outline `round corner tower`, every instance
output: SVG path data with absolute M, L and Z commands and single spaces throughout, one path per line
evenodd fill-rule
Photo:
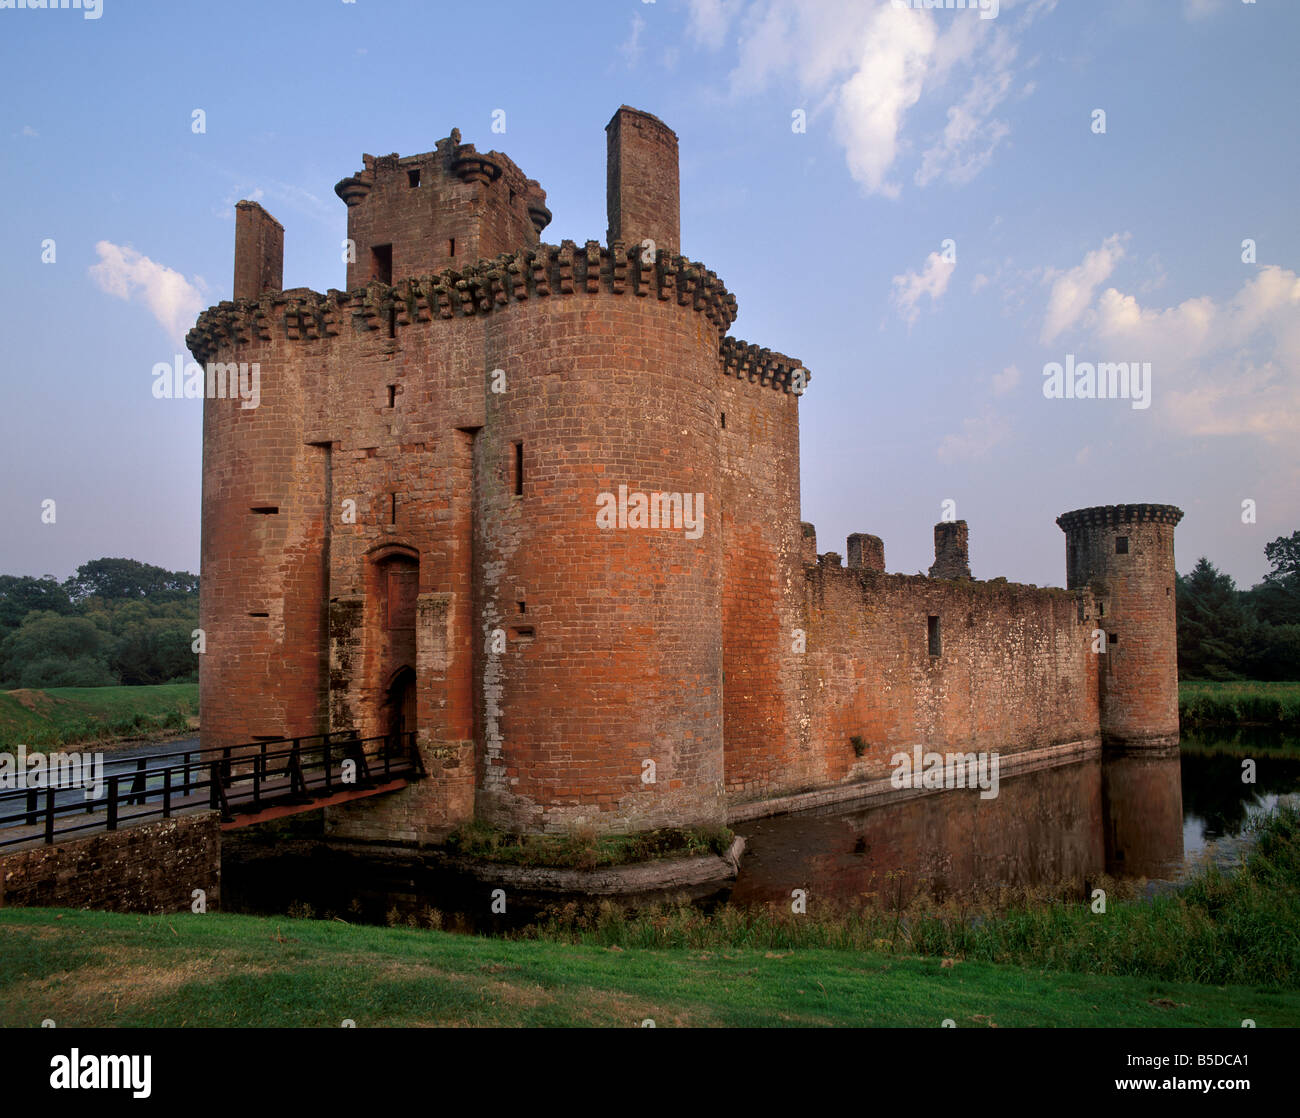
M 1093 641 L 1107 660 L 1100 674 L 1100 728 L 1104 748 L 1110 751 L 1176 749 L 1179 737 L 1174 530 L 1184 513 L 1172 505 L 1131 504 L 1095 507 L 1068 512 L 1056 519 L 1067 540 L 1067 588 L 1090 592 L 1094 626 L 1104 634 L 1104 642 Z

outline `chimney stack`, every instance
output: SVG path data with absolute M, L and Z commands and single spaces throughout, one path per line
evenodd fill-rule
M 972 579 L 968 555 L 968 527 L 964 519 L 953 522 L 941 522 L 935 525 L 934 533 L 935 549 L 935 562 L 929 571 L 929 577 L 941 579 Z
M 256 202 L 244 200 L 236 203 L 236 227 L 233 299 L 258 299 L 264 292 L 283 290 L 283 226 Z
M 608 244 L 620 240 L 630 247 L 653 239 L 656 249 L 671 254 L 680 254 L 680 216 L 678 143 L 676 134 L 655 116 L 623 105 L 607 125 L 607 180 Z

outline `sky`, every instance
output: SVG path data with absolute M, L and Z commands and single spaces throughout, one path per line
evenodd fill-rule
M 605 239 L 605 124 L 622 103 L 659 115 L 680 137 L 682 253 L 716 271 L 740 303 L 732 334 L 797 358 L 813 375 L 800 404 L 803 520 L 816 524 L 819 550 L 843 552 L 851 531 L 883 537 L 887 570 L 917 574 L 933 562 L 933 526 L 946 513 L 968 521 L 973 574 L 1051 586 L 1065 582 L 1061 512 L 1099 504 L 1154 502 L 1180 506 L 1175 562 L 1183 574 L 1203 555 L 1246 588 L 1267 573 L 1264 544 L 1300 528 L 1300 221 L 1297 217 L 1300 5 L 1291 0 L 1002 0 L 973 10 L 872 0 L 616 0 L 474 4 L 388 0 L 228 0 L 220 4 L 107 0 L 84 10 L 33 10 L 0 0 L 0 137 L 7 190 L 0 230 L 0 524 L 0 573 L 65 577 L 89 559 L 121 555 L 172 569 L 199 570 L 202 401 L 154 399 L 153 365 L 174 360 L 199 310 L 231 296 L 235 201 L 255 198 L 285 225 L 285 287 L 342 288 L 346 208 L 331 189 L 371 154 L 426 152 L 458 126 L 465 142 L 505 152 L 546 190 L 553 217 L 545 241 Z M 1130 380 L 1108 398 L 1086 398 L 1089 366 L 1125 362 Z

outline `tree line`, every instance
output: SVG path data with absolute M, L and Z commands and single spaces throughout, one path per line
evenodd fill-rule
M 1300 680 L 1300 530 L 1287 537 L 1279 537 L 1264 547 L 1271 569 L 1262 582 L 1248 590 L 1238 590 L 1232 578 L 1218 570 L 1203 556 L 1186 576 L 1177 575 L 1178 662 L 1180 678 L 1223 681 L 1245 679 L 1272 681 Z
M 121 558 L 102 558 L 85 564 L 62 583 L 51 577 L 0 576 L 0 689 L 153 684 L 197 681 L 197 656 L 192 650 L 193 632 L 198 626 L 198 576 Z

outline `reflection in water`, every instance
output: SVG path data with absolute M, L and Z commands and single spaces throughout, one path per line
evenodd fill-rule
M 792 889 L 845 901 L 874 896 L 892 905 L 924 890 L 939 901 L 989 889 L 1073 881 L 1081 891 L 1086 880 L 1102 871 L 1105 858 L 1100 818 L 1102 797 L 1101 762 L 1095 759 L 1003 779 L 997 799 L 981 800 L 978 791 L 948 791 L 884 806 L 762 819 L 741 826 L 749 845 L 731 898 L 735 904 L 788 902 Z
M 1262 741 L 1240 733 L 1224 739 L 1185 736 L 1182 758 L 1148 758 L 1137 755 L 1082 761 L 1002 779 L 997 799 L 981 799 L 978 789 L 948 791 L 868 808 L 839 807 L 751 821 L 737 826 L 749 844 L 729 900 L 738 905 L 771 903 L 789 906 L 793 889 L 804 889 L 809 897 L 846 902 L 874 898 L 892 908 L 920 894 L 939 900 L 971 898 L 1004 888 L 1045 887 L 1076 900 L 1085 899 L 1098 876 L 1176 879 L 1210 839 L 1237 833 L 1244 822 L 1299 786 L 1300 749 L 1275 732 Z M 380 923 L 394 907 L 403 916 L 439 908 L 448 927 L 497 932 L 532 921 L 537 911 L 512 899 L 510 916 L 489 916 L 484 885 L 447 877 L 415 856 L 394 861 L 338 852 L 310 843 L 294 852 L 278 843 L 233 836 L 223 852 L 223 905 L 245 911 L 283 911 L 290 900 L 309 901 L 317 910 Z M 1242 759 L 1256 762 L 1256 783 L 1242 783 Z
M 1105 759 L 1101 767 L 1102 787 L 1100 824 L 1105 836 L 1106 873 L 1115 877 L 1169 878 L 1176 875 L 1184 860 L 1181 768 L 1178 755 L 1146 759 L 1138 754 Z

